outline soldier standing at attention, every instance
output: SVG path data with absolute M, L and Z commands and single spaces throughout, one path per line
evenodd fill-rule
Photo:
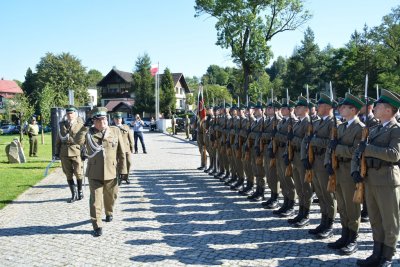
M 106 217 L 106 222 L 111 222 L 113 218 L 114 203 L 117 195 L 117 174 L 127 174 L 126 163 L 126 156 L 125 145 L 121 135 L 120 131 L 117 127 L 108 125 L 107 116 L 107 109 L 104 107 L 97 107 L 92 110 L 92 117 L 87 119 L 84 126 L 78 134 L 76 138 L 78 144 L 85 145 L 88 155 L 87 175 L 89 180 L 90 196 L 89 203 L 91 220 L 94 230 L 93 236 L 97 237 L 102 235 L 102 210 L 104 205 Z M 90 127 L 93 122 L 94 127 Z
M 331 131 L 334 126 L 333 107 L 336 103 L 335 101 L 331 101 L 331 98 L 321 92 L 318 102 L 318 115 L 322 118 L 318 121 L 313 123 L 313 135 L 310 137 L 305 137 L 305 139 L 311 138 L 309 141 L 313 149 L 314 155 L 314 162 L 312 167 L 314 174 L 312 182 L 316 193 L 319 200 L 319 204 L 321 212 L 321 220 L 319 225 L 314 229 L 310 229 L 309 233 L 317 236 L 317 238 L 323 239 L 333 236 L 333 231 L 332 227 L 336 215 L 337 207 L 337 203 L 334 194 L 327 191 L 329 176 L 324 164 L 325 154 L 326 151 L 330 142 Z M 309 169 L 309 164 L 307 159 L 304 159 L 303 162 L 305 169 Z M 337 125 L 341 122 L 337 121 Z
M 176 135 L 176 122 L 175 115 L 172 115 L 171 119 L 172 131 L 172 135 Z
M 38 144 L 38 140 L 39 128 L 37 124 L 36 119 L 35 117 L 32 117 L 31 122 L 28 126 L 27 132 L 28 134 L 30 147 L 29 152 L 29 156 L 32 157 L 37 157 Z
M 396 120 L 395 115 L 400 107 L 400 99 L 394 94 L 382 88 L 381 95 L 377 101 L 374 110 L 376 118 L 380 121 L 379 125 L 371 130 L 368 137 L 368 142 L 361 142 L 356 150 L 352 159 L 351 174 L 355 183 L 365 182 L 365 197 L 368 208 L 374 244 L 372 255 L 364 260 L 357 260 L 357 266 L 392 266 L 392 259 L 395 253 L 400 229 L 400 213 L 399 209 L 400 197 L 400 171 L 399 167 L 400 155 L 400 126 Z M 359 159 L 362 154 L 366 157 L 367 173 L 366 177 L 360 177 Z
M 208 168 L 205 168 L 204 171 L 206 173 L 210 172 L 213 168 L 214 162 L 214 158 L 212 155 L 213 153 L 211 139 L 210 141 L 211 135 L 210 137 L 212 122 L 213 124 L 213 107 L 207 107 L 206 113 L 207 112 L 206 118 L 204 124 L 205 122 L 204 128 L 205 126 L 205 134 L 204 139 L 206 150 L 210 158 L 210 160 Z
M 229 104 L 225 104 L 224 109 L 224 116 L 223 118 L 221 127 L 222 131 L 222 138 L 221 143 L 222 149 L 221 158 L 221 162 L 225 171 L 225 175 L 221 177 L 220 178 L 221 182 L 226 180 L 230 178 L 231 173 L 231 168 L 229 160 L 229 155 L 228 155 L 230 147 L 229 141 L 230 127 L 229 123 L 231 118 L 230 112 L 230 108 L 231 108 Z
M 55 157 L 60 158 L 64 174 L 65 173 L 70 190 L 72 195 L 68 202 L 71 203 L 77 200 L 83 199 L 82 181 L 83 177 L 83 165 L 81 155 L 81 146 L 76 143 L 74 139 L 83 126 L 83 123 L 77 119 L 76 112 L 76 108 L 72 106 L 68 106 L 66 109 L 66 120 L 59 121 L 58 128 L 58 133 L 56 138 Z M 77 192 L 73 178 L 74 173 L 77 181 L 78 192 Z
M 360 204 L 353 202 L 353 197 L 356 186 L 351 177 L 351 158 L 361 139 L 362 130 L 365 126 L 359 119 L 357 115 L 363 104 L 361 100 L 346 92 L 345 98 L 339 104 L 339 110 L 340 114 L 346 121 L 338 126 L 337 138 L 330 141 L 329 148 L 335 152 L 339 166 L 336 170 L 336 188 L 335 195 L 337 200 L 338 210 L 342 227 L 341 237 L 333 243 L 329 243 L 328 247 L 334 249 L 340 249 L 341 254 L 350 255 L 358 250 L 357 239 L 360 222 Z M 331 162 L 331 154 L 327 152 L 325 156 L 325 163 Z M 328 172 L 334 173 L 330 165 Z
M 200 167 L 196 168 L 199 170 L 205 170 L 207 165 L 207 157 L 205 143 L 205 122 L 207 117 L 201 119 L 199 115 L 197 119 L 198 119 L 197 126 L 198 126 L 197 131 L 197 140 L 198 148 L 200 153 L 201 159 L 201 163 Z
M 190 139 L 190 121 L 188 115 L 186 115 L 185 118 L 185 124 L 184 122 L 185 129 L 186 139 Z
M 235 135 L 235 140 L 233 146 L 232 144 L 232 149 L 234 156 L 234 163 L 236 167 L 236 170 L 238 178 L 237 182 L 234 184 L 232 184 L 230 188 L 233 190 L 237 190 L 243 186 L 245 180 L 242 159 L 242 148 L 244 140 L 246 137 L 246 129 L 244 123 L 245 119 L 244 112 L 245 108 L 242 104 L 239 108 L 238 106 L 238 111 L 237 116 L 236 116 L 234 121 Z
M 301 228 L 309 225 L 309 216 L 312 196 L 313 192 L 311 184 L 305 180 L 305 175 L 306 171 L 301 160 L 307 157 L 306 156 L 307 151 L 301 150 L 303 140 L 306 135 L 310 123 L 309 108 L 306 97 L 299 96 L 296 105 L 295 112 L 299 120 L 293 126 L 293 131 L 288 133 L 288 140 L 292 141 L 293 151 L 293 178 L 299 202 L 299 211 L 296 217 L 287 221 L 295 227 Z
M 276 159 L 277 171 L 279 181 L 282 189 L 282 193 L 284 197 L 284 203 L 278 210 L 274 210 L 272 213 L 281 217 L 288 217 L 294 215 L 294 207 L 296 195 L 295 187 L 294 182 L 292 176 L 286 176 L 286 169 L 288 164 L 293 164 L 287 160 L 283 158 L 287 158 L 288 152 L 288 136 L 289 128 L 297 122 L 294 113 L 293 115 L 295 103 L 290 100 L 283 100 L 281 111 L 283 118 L 277 128 L 277 132 L 275 137 L 277 141 L 278 147 L 276 155 L 274 155 Z
M 266 176 L 267 184 L 271 191 L 271 195 L 269 199 L 261 204 L 265 209 L 274 209 L 279 207 L 278 197 L 280 190 L 280 183 L 278 179 L 277 172 L 276 164 L 271 164 L 272 159 L 268 149 L 265 149 L 264 154 L 264 167 Z M 265 144 L 265 148 L 272 147 L 272 140 L 275 136 L 276 132 L 276 128 L 279 123 L 281 119 L 279 112 L 281 105 L 278 101 L 272 101 L 268 103 L 266 110 L 267 119 L 266 119 L 264 132 L 262 136 L 264 140 Z
M 230 118 L 227 123 L 227 138 L 226 140 L 227 148 L 229 151 L 228 156 L 227 154 L 227 159 L 229 163 L 231 177 L 226 179 L 225 180 L 225 185 L 229 185 L 229 186 L 236 182 L 238 178 L 237 171 L 237 167 L 235 163 L 235 149 L 234 145 L 235 141 L 235 122 L 238 116 L 238 109 L 236 105 L 232 105 L 232 106 L 230 110 Z
M 131 169 L 132 165 L 132 154 L 134 150 L 134 141 L 132 132 L 129 126 L 124 124 L 122 124 L 122 114 L 121 112 L 118 112 L 114 113 L 113 118 L 115 126 L 119 128 L 121 133 L 122 138 L 125 146 L 126 158 L 127 174 L 120 174 L 119 181 L 118 179 L 118 184 L 121 185 L 123 179 L 128 184 L 130 184 L 129 177 L 129 173 Z
M 249 141 L 249 136 L 251 133 L 251 131 L 255 118 L 253 114 L 254 112 L 254 103 L 249 102 L 247 109 L 246 119 L 242 121 L 243 125 L 242 133 L 245 132 L 247 138 L 245 140 L 243 147 L 242 154 L 242 158 L 243 168 L 245 173 L 246 179 L 246 186 L 241 190 L 238 193 L 242 195 L 249 195 L 252 191 L 254 184 L 254 176 L 250 159 L 250 155 L 252 148 L 254 144 L 254 140 Z

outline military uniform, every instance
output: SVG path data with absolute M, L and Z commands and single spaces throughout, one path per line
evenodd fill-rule
M 268 209 L 274 209 L 279 207 L 278 198 L 280 190 L 280 183 L 278 179 L 276 163 L 272 164 L 272 156 L 269 152 L 272 148 L 272 141 L 275 137 L 275 132 L 278 125 L 282 118 L 277 114 L 266 119 L 265 124 L 264 131 L 262 137 L 265 147 L 270 149 L 264 149 L 264 167 L 268 186 L 271 191 L 271 197 L 267 201 L 262 203 L 262 206 Z M 282 105 L 276 101 L 272 102 L 268 106 L 275 108 L 274 112 L 278 112 Z
M 335 194 L 327 191 L 327 187 L 329 179 L 329 175 L 325 167 L 325 154 L 329 144 L 332 128 L 334 125 L 334 116 L 328 115 L 323 117 L 318 121 L 313 124 L 313 134 L 309 144 L 313 147 L 314 161 L 312 167 L 314 175 L 312 182 L 316 193 L 319 200 L 319 204 L 321 212 L 321 221 L 318 227 L 309 231 L 310 234 L 317 235 L 318 238 L 326 238 L 332 236 L 332 228 L 337 210 L 337 203 L 334 195 Z M 318 105 L 325 104 L 332 106 L 335 104 L 327 95 L 321 93 Z M 338 125 L 341 122 L 337 121 Z
M 277 132 L 275 137 L 277 141 L 278 147 L 277 152 L 275 156 L 276 158 L 277 172 L 280 183 L 282 189 L 282 193 L 284 197 L 284 202 L 280 209 L 273 211 L 273 214 L 280 215 L 278 216 L 287 217 L 293 215 L 294 211 L 294 207 L 296 196 L 295 186 L 294 184 L 293 177 L 286 175 L 287 166 L 284 159 L 288 153 L 288 142 L 287 138 L 289 127 L 291 127 L 298 121 L 293 114 L 290 114 L 290 117 L 284 117 L 280 122 L 277 127 Z M 283 103 L 281 108 L 293 108 L 295 103 L 289 100 L 289 101 Z
M 231 116 L 229 112 L 230 111 L 226 111 L 224 117 L 222 121 L 223 122 L 221 126 L 222 132 L 221 146 L 222 148 L 221 159 L 221 163 L 223 164 L 223 168 L 225 171 L 225 175 L 220 179 L 223 180 L 229 179 L 229 178 L 231 174 L 231 166 L 230 162 L 231 152 L 231 144 L 229 143 L 230 131 L 230 126 Z M 226 104 L 225 106 L 225 110 L 230 109 L 230 105 Z
M 232 151 L 233 149 L 234 159 L 234 164 L 236 167 L 236 171 L 238 178 L 237 183 L 232 185 L 230 189 L 236 190 L 242 187 L 244 183 L 245 179 L 242 158 L 242 151 L 243 143 L 246 137 L 246 133 L 244 135 L 242 131 L 246 132 L 243 122 L 245 121 L 245 117 L 241 114 L 240 115 L 240 110 L 244 110 L 244 107 L 239 107 L 239 112 L 238 116 L 235 117 L 234 122 L 234 131 L 235 137 L 233 146 Z
M 207 162 L 207 157 L 205 143 L 205 118 L 201 119 L 200 117 L 198 118 L 199 122 L 197 124 L 198 128 L 197 129 L 197 140 L 198 148 L 200 153 L 201 159 L 201 163 L 200 167 L 196 168 L 199 170 L 203 170 L 206 168 Z
M 28 126 L 27 132 L 29 137 L 29 142 L 30 146 L 29 151 L 29 156 L 32 157 L 37 157 L 38 145 L 38 140 L 39 128 L 37 124 L 35 123 L 34 125 L 33 121 L 37 122 L 35 118 L 32 118 L 32 122 Z
M 216 128 L 217 120 L 215 112 L 211 117 L 209 122 L 209 126 L 207 130 L 207 136 L 209 144 L 209 148 L 210 166 L 209 175 L 213 175 L 217 173 L 217 161 L 216 136 Z M 217 108 L 218 107 L 213 107 L 213 111 L 216 112 Z
M 68 202 L 73 202 L 76 200 L 81 200 L 83 197 L 82 183 L 83 175 L 83 164 L 81 156 L 81 146 L 76 143 L 74 139 L 83 126 L 82 121 L 75 117 L 72 121 L 66 120 L 59 122 L 56 140 L 55 152 L 55 156 L 60 158 L 62 166 L 63 172 L 65 173 L 69 187 L 71 191 L 72 197 Z M 66 108 L 66 113 L 76 113 L 76 108 L 71 106 Z M 77 180 L 78 193 L 76 190 L 75 184 L 73 178 L 74 173 Z
M 128 125 L 122 124 L 117 124 L 116 122 L 116 127 L 120 130 L 123 141 L 123 143 L 125 147 L 125 151 L 126 155 L 125 154 L 127 170 L 127 174 L 122 174 L 118 175 L 120 176 L 118 181 L 119 185 L 121 184 L 122 180 L 125 180 L 128 185 L 130 183 L 129 178 L 129 174 L 131 169 L 133 165 L 132 163 L 133 159 L 132 160 L 132 155 L 134 151 L 134 140 L 132 131 Z M 122 119 L 122 113 L 118 112 L 113 115 L 114 120 L 115 119 Z
M 394 256 L 400 231 L 400 213 L 399 209 L 400 197 L 400 169 L 398 164 L 400 160 L 400 126 L 393 115 L 390 120 L 381 122 L 379 126 L 370 130 L 368 140 L 368 144 L 364 145 L 364 149 L 360 147 L 356 150 L 352 159 L 352 167 L 351 167 L 353 179 L 358 183 L 364 181 L 365 183 L 365 196 L 368 207 L 369 214 L 372 230 L 373 242 L 374 240 L 373 254 L 365 260 L 357 260 L 358 266 L 384 266 L 391 266 L 392 257 Z M 380 109 L 386 108 L 383 103 L 388 104 L 397 110 L 400 106 L 400 99 L 389 91 L 382 89 L 380 98 L 377 100 L 375 108 L 378 115 Z M 363 151 L 361 150 L 365 150 L 363 154 L 366 158 L 367 170 L 367 176 L 363 179 L 359 179 L 360 172 L 358 159 Z
M 102 236 L 102 210 L 104 205 L 107 223 L 113 219 L 113 209 L 117 191 L 117 173 L 122 174 L 127 174 L 125 145 L 119 128 L 112 126 L 106 126 L 104 130 L 99 130 L 95 127 L 83 127 L 77 136 L 77 143 L 85 145 L 88 153 L 88 164 L 86 174 L 89 180 L 90 196 L 89 204 L 90 208 L 90 214 L 95 236 Z M 92 112 L 92 116 L 94 120 L 106 119 L 107 109 L 102 107 L 97 107 Z M 86 122 L 84 126 L 88 126 L 90 122 Z
M 228 151 L 227 156 L 230 173 L 231 177 L 226 179 L 225 182 L 226 185 L 230 185 L 232 183 L 236 182 L 238 178 L 237 167 L 235 163 L 235 154 L 236 156 L 235 149 L 235 140 L 236 130 L 235 125 L 236 117 L 233 116 L 234 110 L 237 110 L 237 107 L 235 105 L 231 107 L 231 112 L 230 117 L 227 124 L 227 136 L 226 143 Z
M 243 146 L 242 151 L 242 159 L 243 167 L 246 178 L 246 186 L 241 190 L 238 192 L 241 194 L 247 195 L 251 192 L 254 185 L 254 177 L 251 160 L 251 151 L 254 145 L 254 140 L 250 139 L 249 138 L 250 135 L 254 124 L 255 118 L 252 113 L 250 109 L 254 109 L 254 105 L 250 104 L 248 108 L 249 108 L 249 112 L 245 120 L 242 120 L 243 125 L 245 125 L 245 129 L 243 129 L 241 134 L 242 136 L 244 131 L 245 133 L 246 139 Z
M 364 125 L 357 116 L 351 120 L 345 122 L 338 126 L 337 135 L 337 145 L 330 145 L 330 149 L 333 149 L 337 158 L 338 163 L 338 167 L 335 172 L 336 178 L 336 188 L 335 195 L 337 200 L 338 210 L 342 227 L 341 236 L 337 241 L 328 244 L 328 247 L 335 249 L 341 249 L 341 253 L 349 255 L 357 251 L 358 248 L 356 240 L 358 235 L 360 220 L 360 204 L 353 202 L 353 197 L 356 186 L 351 177 L 351 158 L 361 139 L 362 130 Z M 339 105 L 348 105 L 357 109 L 360 110 L 363 104 L 363 102 L 352 95 L 346 92 L 346 97 Z M 332 160 L 328 150 L 325 156 L 325 162 L 327 163 Z
M 213 168 L 213 162 L 214 158 L 212 156 L 213 150 L 212 152 L 212 147 L 210 137 L 210 128 L 213 120 L 211 114 L 207 114 L 206 119 L 204 123 L 204 132 L 205 130 L 204 142 L 206 150 L 210 158 L 209 164 L 208 168 L 206 168 L 205 167 L 204 172 L 207 173 Z M 209 107 L 208 110 L 210 109 Z

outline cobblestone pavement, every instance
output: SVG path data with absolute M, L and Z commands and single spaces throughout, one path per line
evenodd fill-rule
M 60 169 L 50 175 L 26 192 L 0 212 L 0 266 L 182 266 L 186 265 L 205 266 L 215 265 L 238 266 L 354 266 L 356 258 L 365 258 L 371 253 L 372 245 L 369 224 L 363 224 L 360 233 L 359 251 L 350 257 L 340 256 L 331 250 L 327 249 L 326 244 L 338 238 L 338 218 L 335 223 L 336 235 L 328 240 L 313 240 L 307 231 L 318 223 L 318 207 L 314 204 L 312 208 L 312 224 L 304 229 L 294 229 L 288 226 L 286 220 L 272 216 L 272 212 L 264 209 L 258 204 L 249 202 L 245 198 L 230 190 L 219 181 L 195 169 L 199 163 L 198 149 L 194 144 L 178 138 L 158 133 L 145 133 L 145 140 L 149 154 L 137 154 L 134 158 L 134 170 L 131 175 L 132 183 L 121 187 L 113 222 L 104 224 L 104 236 L 97 238 L 92 237 L 88 205 L 88 190 L 86 186 L 84 200 L 71 204 L 65 203 L 70 194 L 66 184 L 66 180 Z

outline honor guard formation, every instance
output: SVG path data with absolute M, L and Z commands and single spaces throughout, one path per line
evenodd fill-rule
M 201 159 L 201 165 L 198 169 L 208 173 L 251 201 L 258 202 L 266 209 L 273 210 L 272 214 L 287 219 L 287 223 L 296 228 L 301 228 L 310 224 L 309 215 L 312 202 L 318 202 L 320 209 L 320 222 L 308 232 L 317 239 L 327 239 L 333 235 L 333 223 L 338 212 L 340 216 L 341 236 L 335 242 L 327 243 L 328 248 L 339 251 L 342 255 L 350 255 L 358 250 L 357 239 L 361 221 L 370 221 L 374 245 L 372 253 L 368 258 L 357 260 L 357 266 L 392 266 L 392 258 L 395 253 L 400 227 L 399 205 L 400 201 L 400 129 L 399 118 L 400 96 L 382 88 L 380 98 L 376 100 L 367 97 L 361 99 L 349 93 L 339 101 L 335 101 L 331 90 L 330 95 L 321 93 L 317 103 L 312 103 L 308 97 L 299 96 L 296 102 L 291 101 L 287 92 L 286 98 L 279 102 L 272 96 L 265 106 L 260 100 L 257 104 L 249 102 L 248 106 L 227 105 L 208 107 L 206 116 L 197 123 L 198 143 Z M 271 192 L 267 200 L 265 194 L 267 185 Z M 279 196 L 283 196 L 283 202 L 279 202 Z M 207 153 L 210 161 L 207 167 Z M 314 192 L 317 198 L 313 201 Z

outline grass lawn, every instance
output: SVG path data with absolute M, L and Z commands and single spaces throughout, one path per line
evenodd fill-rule
M 22 143 L 27 162 L 22 164 L 9 164 L 5 150 L 6 145 L 10 143 L 15 138 L 19 138 L 19 135 L 0 135 L 0 209 L 2 209 L 5 205 L 9 203 L 26 190 L 31 187 L 44 178 L 44 173 L 47 166 L 51 161 L 52 156 L 51 137 L 51 133 L 45 133 L 45 145 L 41 144 L 41 138 L 39 135 L 38 150 L 38 157 L 29 157 L 29 138 L 25 135 Z M 50 174 L 55 168 L 60 167 L 60 163 L 54 163 L 52 167 L 48 170 Z

